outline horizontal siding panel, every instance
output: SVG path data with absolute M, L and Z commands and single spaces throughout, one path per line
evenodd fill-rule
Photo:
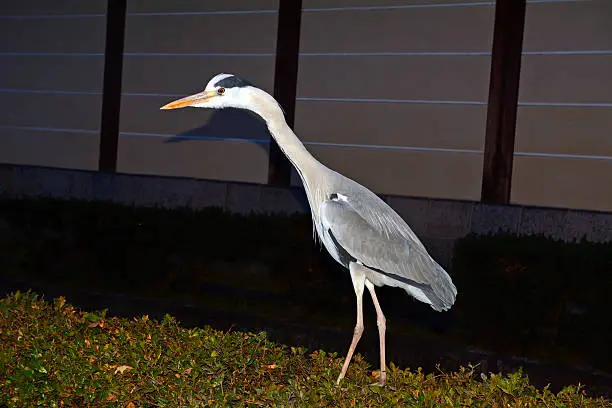
M 70 14 L 105 14 L 108 0 L 56 0 L 52 1 L 46 0 L 21 0 L 19 1 L 2 1 L 2 5 L 0 11 L 0 16 L 15 15 L 21 16 L 30 15 L 47 15 Z
M 171 100 L 166 98 L 146 97 L 135 97 L 123 96 L 121 104 L 122 108 L 120 126 L 121 132 L 150 133 L 172 135 L 192 135 L 220 138 L 230 138 L 268 140 L 269 136 L 265 123 L 246 111 L 234 109 L 212 110 L 201 108 L 186 108 L 175 110 L 160 110 L 159 108 Z
M 612 79 L 610 75 L 612 71 L 612 54 L 608 55 L 535 55 L 523 56 L 521 72 L 520 95 L 520 102 L 560 102 L 583 103 L 603 102 L 612 104 Z
M 85 170 L 97 170 L 98 164 L 99 140 L 99 134 L 50 132 L 15 129 L 0 129 L 0 162 L 5 163 L 25 165 L 32 165 Z
M 599 160 L 531 157 L 515 157 L 514 161 L 512 195 L 511 201 L 517 204 L 559 207 L 592 210 L 612 211 L 612 190 L 610 182 L 612 178 L 612 160 Z
M 308 148 L 316 158 L 331 168 L 355 180 L 379 194 L 403 195 L 472 200 L 478 200 L 480 196 L 482 164 L 482 155 L 476 154 L 425 152 L 339 147 L 308 146 Z
M 159 111 L 160 107 L 171 100 L 203 90 L 209 80 L 220 72 L 239 74 L 263 89 L 273 92 L 277 17 L 277 12 L 222 14 L 206 15 L 207 11 L 239 11 L 276 10 L 278 6 L 274 1 L 201 2 L 191 1 L 168 2 L 156 1 L 134 1 L 128 5 L 121 113 L 118 170 L 122 172 L 265 183 L 267 179 L 268 145 L 240 140 L 269 140 L 269 134 L 264 123 L 245 111 L 229 109 L 215 110 L 188 108 L 172 111 Z M 264 54 L 270 55 L 249 57 L 214 55 L 205 54 L 237 54 L 241 53 Z M 160 96 L 140 96 L 131 94 L 163 94 Z M 138 15 L 138 13 L 161 13 L 158 15 Z M 188 140 L 171 136 L 188 136 Z M 196 54 L 191 56 L 183 56 L 179 54 Z M 235 140 L 214 140 L 210 139 L 239 139 Z
M 64 57 L 60 56 L 52 57 L 28 57 L 0 56 L 0 88 L 13 89 L 45 90 L 102 91 L 103 85 L 104 57 Z
M 68 95 L 46 94 L 0 93 L 0 125 L 45 127 L 71 129 L 98 130 L 100 126 L 100 122 L 102 95 Z
M 210 79 L 221 72 L 238 74 L 266 91 L 273 92 L 275 57 L 164 57 L 148 56 L 144 57 L 126 56 L 124 60 L 123 81 L 123 93 L 144 93 L 189 94 L 203 90 Z
M 41 52 L 48 53 L 52 52 L 59 53 L 84 52 L 90 53 L 97 52 L 104 52 L 105 44 L 106 19 L 104 17 L 96 18 L 46 19 L 12 19 L 2 20 L 0 27 L 0 52 Z
M 439 7 L 345 11 L 313 12 L 305 12 L 302 17 L 302 31 L 300 48 L 301 52 L 358 52 L 439 51 L 490 51 L 492 36 L 494 9 L 493 5 L 477 7 Z
M 440 56 L 340 57 L 327 56 L 325 57 L 300 57 L 300 66 L 298 78 L 298 97 L 359 98 L 452 100 L 487 102 L 488 82 L 490 67 L 490 56 Z
M 419 6 L 435 7 L 439 5 L 459 5 L 463 6 L 467 5 L 471 5 L 479 2 L 474 0 L 436 0 L 433 2 L 430 0 L 336 0 L 332 3 L 328 0 L 303 0 L 303 5 L 304 9 L 319 9 L 343 7 L 378 7 L 393 6 L 397 7 L 408 6 Z
M 612 190 L 609 186 L 612 178 L 612 141 L 608 130 L 612 128 L 612 81 L 609 74 L 612 70 L 612 26 L 609 21 L 612 14 L 612 1 L 577 1 L 530 3 L 527 7 L 523 50 L 530 54 L 522 57 L 519 100 L 521 105 L 518 110 L 511 201 L 518 204 L 597 210 L 612 210 Z M 534 106 L 529 103 L 538 103 L 544 106 Z
M 324 102 L 299 101 L 296 106 L 296 131 L 301 139 L 305 141 L 375 145 L 379 145 L 482 150 L 484 142 L 484 132 L 486 120 L 486 106 L 462 105 L 410 104 Z
M 171 1 L 163 0 L 130 0 L 128 3 L 128 13 L 152 13 L 175 12 L 183 12 L 187 11 L 191 12 L 240 10 L 274 10 L 278 9 L 279 0 L 234 0 L 230 1 L 224 0 L 207 1 L 197 0 L 175 0 Z
M 267 166 L 268 150 L 266 145 L 260 145 L 252 143 L 223 141 L 196 141 L 192 140 L 170 143 L 166 142 L 170 139 L 162 138 L 127 136 L 121 136 L 119 141 L 118 164 L 118 171 L 124 173 L 187 177 L 207 179 L 241 181 L 246 182 L 265 183 L 267 179 Z
M 612 50 L 612 25 L 610 21 L 612 14 L 612 2 L 607 0 L 597 0 L 595 1 L 582 1 L 548 2 L 528 4 L 526 14 L 524 41 L 523 49 L 527 51 L 574 50 Z
M 612 127 L 612 109 L 557 107 L 519 107 L 517 121 L 516 151 L 525 152 L 604 156 L 612 156 L 612 138 L 610 134 Z
M 146 16 L 129 16 L 126 23 L 126 33 L 125 52 L 160 53 L 233 53 L 248 52 L 271 53 L 275 52 L 277 21 L 277 14 L 233 14 L 229 15 L 189 15 L 167 16 L 162 15 Z

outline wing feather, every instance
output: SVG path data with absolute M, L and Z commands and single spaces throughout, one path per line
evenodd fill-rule
M 447 310 L 454 302 L 457 291 L 449 275 L 428 253 L 422 243 L 402 218 L 377 196 L 372 193 L 375 198 L 346 195 L 342 195 L 343 199 L 327 200 L 321 204 L 320 211 L 322 225 L 348 254 L 365 265 L 397 281 L 397 286 L 409 285 L 423 290 L 436 310 Z

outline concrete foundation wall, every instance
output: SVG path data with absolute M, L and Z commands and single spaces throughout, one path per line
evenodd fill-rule
M 0 165 L 0 198 L 35 197 L 43 196 L 108 201 L 139 206 L 158 206 L 173 208 L 186 206 L 198 209 L 211 206 L 221 207 L 237 213 L 262 212 L 282 213 L 309 212 L 308 204 L 302 187 L 278 188 L 265 185 L 180 178 L 105 173 L 24 166 Z M 455 240 L 470 233 L 487 234 L 503 231 L 519 234 L 539 234 L 566 241 L 578 240 L 584 237 L 591 242 L 606 242 L 612 240 L 612 213 L 511 205 L 489 205 L 475 202 L 390 196 L 382 196 L 410 225 L 436 259 L 446 267 L 450 264 Z

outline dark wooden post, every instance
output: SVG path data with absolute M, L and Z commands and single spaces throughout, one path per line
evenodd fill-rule
M 522 49 L 526 7 L 526 0 L 496 0 L 494 31 L 485 142 L 482 189 L 481 196 L 482 202 L 504 204 L 510 201 L 517 110 Z
M 274 90 L 274 96 L 284 109 L 287 123 L 293 128 L 294 124 L 299 53 L 302 0 L 280 0 L 278 18 Z M 290 186 L 291 172 L 291 165 L 274 140 L 271 140 L 269 154 L 268 185 Z
M 103 88 L 101 123 L 99 158 L 99 171 L 115 172 L 117 167 L 117 157 L 119 129 L 122 75 L 125 25 L 126 17 L 126 0 L 108 0 L 107 11 L 106 37 Z

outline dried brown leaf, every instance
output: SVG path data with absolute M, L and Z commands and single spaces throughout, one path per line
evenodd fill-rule
M 132 367 L 127 365 L 123 365 L 118 367 L 115 369 L 115 374 L 119 373 L 123 374 L 126 370 L 130 370 L 134 368 Z

